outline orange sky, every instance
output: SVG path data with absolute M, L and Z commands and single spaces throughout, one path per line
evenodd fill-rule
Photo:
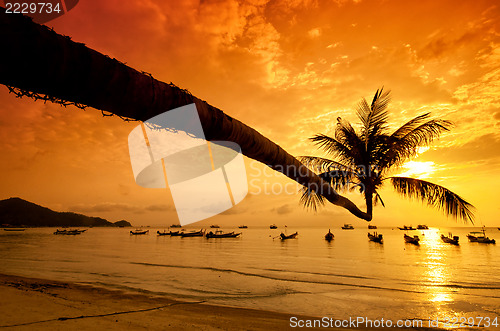
M 430 111 L 455 123 L 454 129 L 399 172 L 424 178 L 452 189 L 477 207 L 477 225 L 500 226 L 498 197 L 500 152 L 500 6 L 496 0 L 484 1 L 351 1 L 347 0 L 327 1 L 291 0 L 279 1 L 153 1 L 82 1 L 64 16 L 48 23 L 56 31 L 140 70 L 149 72 L 162 81 L 173 82 L 256 129 L 294 155 L 321 155 L 307 139 L 316 133 L 332 133 L 338 115 L 357 123 L 354 107 L 362 97 L 370 98 L 378 87 L 384 86 L 393 91 L 393 100 L 389 108 L 394 127 L 419 114 Z M 115 220 L 126 219 L 136 224 L 174 224 L 176 216 L 171 197 L 165 190 L 141 188 L 135 184 L 128 156 L 127 135 L 138 123 L 126 123 L 117 118 L 103 118 L 99 112 L 17 99 L 0 85 L 0 166 L 1 176 L 0 199 L 17 196 L 60 211 L 74 211 Z M 249 197 L 225 214 L 206 220 L 201 224 L 303 224 L 336 226 L 345 222 L 365 224 L 340 208 L 329 205 L 317 213 L 304 211 L 298 203 L 299 194 L 254 194 L 264 189 L 262 176 L 255 175 L 265 167 L 247 159 L 247 172 L 252 183 Z M 387 186 L 381 191 L 386 207 L 377 206 L 374 212 L 374 222 L 379 225 L 426 224 L 436 226 L 457 224 L 439 212 L 400 198 Z M 291 182 L 280 174 L 267 177 L 269 184 Z M 364 208 L 362 201 L 354 194 L 349 196 Z

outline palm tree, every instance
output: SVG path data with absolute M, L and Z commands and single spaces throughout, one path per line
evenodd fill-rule
M 458 195 L 443 187 L 423 180 L 413 178 L 389 176 L 390 170 L 402 165 L 410 158 L 416 156 L 419 147 L 428 145 L 444 131 L 448 131 L 452 123 L 446 120 L 430 118 L 430 113 L 419 115 L 406 123 L 391 134 L 388 127 L 388 114 L 387 107 L 390 101 L 390 91 L 384 92 L 382 88 L 376 92 L 370 105 L 364 98 L 357 107 L 357 115 L 361 122 L 361 129 L 357 132 L 349 123 L 338 116 L 334 137 L 318 134 L 310 138 L 315 144 L 333 157 L 332 159 L 310 156 L 304 156 L 299 158 L 304 164 L 314 169 L 322 179 L 328 182 L 334 189 L 339 191 L 357 189 L 363 194 L 367 209 L 367 214 L 372 215 L 374 204 L 380 203 L 384 204 L 378 191 L 388 179 L 396 191 L 405 197 L 414 198 L 424 201 L 430 206 L 443 210 L 445 214 L 461 219 L 466 222 L 474 220 L 473 206 Z M 313 188 L 303 187 L 301 201 L 305 206 L 314 209 L 325 202 L 322 193 Z
M 206 139 L 231 141 L 240 145 L 243 154 L 266 165 L 305 186 L 322 192 L 323 198 L 335 205 L 343 207 L 361 219 L 371 220 L 371 215 L 362 211 L 351 201 L 334 190 L 331 185 L 306 167 L 302 163 L 279 146 L 255 130 L 171 83 L 166 83 L 156 80 L 149 74 L 135 70 L 121 62 L 73 41 L 69 37 L 60 35 L 45 26 L 34 23 L 28 18 L 21 15 L 6 14 L 0 7 L 0 44 L 5 45 L 0 53 L 0 83 L 5 85 L 18 96 L 27 96 L 65 105 L 88 106 L 126 118 L 143 121 L 169 110 L 195 102 Z

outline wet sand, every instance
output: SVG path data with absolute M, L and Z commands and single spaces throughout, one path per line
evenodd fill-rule
M 212 305 L 201 302 L 176 301 L 156 296 L 140 293 L 128 293 L 84 285 L 0 274 L 0 329 L 11 330 L 163 330 L 167 329 L 184 330 L 270 330 L 303 329 L 290 327 L 290 317 L 299 315 L 286 314 L 260 310 L 225 307 Z M 305 320 L 314 318 L 302 316 L 298 317 Z M 431 330 L 426 327 L 413 330 Z

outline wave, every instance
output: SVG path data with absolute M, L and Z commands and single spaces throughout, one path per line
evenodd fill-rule
M 416 290 L 404 289 L 362 284 L 356 284 L 340 282 L 335 282 L 315 280 L 292 279 L 283 277 L 253 273 L 240 271 L 232 269 L 225 269 L 212 267 L 192 266 L 178 265 L 162 264 L 158 264 L 142 262 L 129 262 L 132 264 L 148 266 L 155 267 L 176 268 L 200 270 L 205 270 L 217 272 L 238 274 L 239 275 L 251 277 L 255 277 L 272 280 L 288 282 L 313 284 L 332 285 L 360 288 L 377 289 L 389 291 L 403 292 L 414 293 L 425 293 L 425 292 Z
M 129 283 L 129 286 L 122 283 L 108 283 L 99 281 L 97 282 L 80 282 L 82 284 L 100 287 L 108 289 L 120 290 L 126 292 L 160 296 L 176 300 L 182 299 L 183 300 L 189 299 L 194 300 L 229 300 L 236 299 L 239 301 L 247 299 L 255 299 L 280 297 L 295 294 L 311 294 L 308 292 L 299 291 L 287 289 L 282 289 L 269 293 L 258 294 L 249 292 L 243 293 L 226 293 L 218 291 L 213 291 L 202 289 L 175 287 L 172 288 L 179 290 L 183 292 L 171 291 L 149 290 L 142 287 L 138 284 Z

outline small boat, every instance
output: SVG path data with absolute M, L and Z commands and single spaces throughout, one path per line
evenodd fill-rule
M 298 233 L 299 232 L 292 233 L 294 234 L 286 235 L 282 232 L 280 235 L 281 240 L 294 239 L 297 237 Z
M 481 232 L 470 232 L 467 236 L 470 242 L 484 243 L 488 244 L 490 243 L 494 244 L 496 243 L 495 239 L 491 239 L 485 236 L 485 229 L 483 225 L 483 228 L 482 227 Z
M 417 229 L 411 226 L 406 226 L 406 225 L 402 227 L 398 227 L 398 229 L 403 230 L 415 230 Z
M 368 233 L 368 237 L 370 241 L 376 242 L 378 243 L 382 243 L 383 237 L 383 235 L 376 232 L 372 233 Z
M 169 227 L 174 228 L 181 228 L 181 225 L 179 224 L 173 224 Z
M 203 237 L 204 235 L 204 230 L 199 230 L 201 231 L 195 231 L 184 233 L 186 232 L 181 233 L 181 236 L 182 238 L 187 237 Z
M 219 230 L 215 231 L 215 233 L 211 231 L 206 234 L 206 238 L 235 238 L 242 234 L 240 233 L 236 233 L 233 231 L 234 232 L 225 233 L 224 234 L 222 230 Z
M 329 228 L 329 232 L 326 234 L 325 235 L 325 240 L 329 241 L 329 242 L 333 240 L 334 238 L 333 232 L 332 234 Z
M 167 232 L 165 229 L 163 232 L 157 231 L 157 234 L 160 236 L 166 236 L 171 235 L 172 232 L 170 231 Z M 179 232 L 178 230 L 177 232 Z
M 130 234 L 133 235 L 144 235 L 149 233 L 149 230 L 143 230 L 137 229 L 133 231 L 130 231 Z
M 415 245 L 419 245 L 419 241 L 420 241 L 419 237 L 416 235 L 415 235 L 412 237 L 405 234 L 404 235 L 404 239 L 406 243 L 410 243 Z
M 368 225 L 368 229 L 377 229 L 377 226 L 373 225 Z
M 61 230 L 57 229 L 54 233 L 54 234 L 59 235 L 78 235 L 86 231 L 86 229 L 84 230 L 72 229 L 74 230 L 65 230 L 67 229 Z
M 2 230 L 7 231 L 24 231 L 27 229 L 23 228 L 5 228 Z
M 344 224 L 342 227 L 342 229 L 346 230 L 350 230 L 355 228 L 351 225 L 353 224 Z
M 459 237 L 457 236 L 452 236 L 451 232 L 450 234 L 449 232 L 448 236 L 441 234 L 441 238 L 443 242 L 455 245 L 459 245 Z
M 210 225 L 210 228 L 220 228 L 220 226 L 218 225 Z
M 245 225 L 241 225 L 237 228 L 244 229 L 248 228 L 249 227 Z
M 270 225 L 270 229 L 277 229 L 277 226 L 275 224 L 271 224 L 273 225 Z
M 430 228 L 426 225 L 418 225 L 417 228 L 419 230 L 427 230 Z

